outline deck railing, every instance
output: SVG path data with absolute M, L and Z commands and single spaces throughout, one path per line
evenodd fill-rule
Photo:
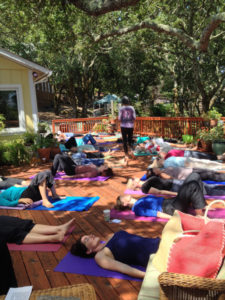
M 195 118 L 195 117 L 137 117 L 135 122 L 134 133 L 142 135 L 159 136 L 170 138 L 181 138 L 183 134 L 187 134 L 195 136 L 197 132 L 201 127 L 205 126 L 204 119 L 200 117 Z M 62 132 L 67 132 L 80 133 L 84 134 L 92 131 L 95 124 L 98 124 L 98 129 L 94 131 L 101 132 L 103 127 L 103 119 L 107 119 L 107 117 L 93 117 L 89 118 L 69 119 L 56 119 L 52 121 L 52 126 L 53 134 L 60 130 Z M 117 118 L 116 123 L 117 129 L 119 132 L 119 122 Z

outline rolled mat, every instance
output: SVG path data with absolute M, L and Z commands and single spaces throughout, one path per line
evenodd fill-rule
M 94 259 L 95 258 L 84 258 L 76 256 L 73 255 L 69 252 L 60 262 L 53 271 L 77 274 L 78 274 L 101 277 L 106 277 L 122 279 L 129 280 L 141 281 L 143 279 L 131 277 L 127 275 L 117 272 L 109 270 L 104 269 L 97 265 Z M 143 271 L 146 270 L 142 267 L 138 266 L 135 267 Z
M 69 236 L 73 231 L 75 227 L 76 226 L 72 226 L 67 233 L 64 238 L 62 242 L 63 243 L 52 243 L 34 244 L 22 244 L 20 245 L 12 243 L 7 243 L 8 249 L 12 251 L 32 251 L 51 252 L 55 252 L 59 250 L 63 244 L 68 238 Z

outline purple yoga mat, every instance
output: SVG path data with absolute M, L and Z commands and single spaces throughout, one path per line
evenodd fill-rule
M 54 270 L 55 271 L 69 273 L 79 274 L 93 276 L 102 277 L 106 277 L 122 279 L 129 280 L 141 281 L 142 279 L 131 277 L 127 275 L 117 272 L 104 269 L 97 265 L 94 259 L 95 258 L 83 258 L 76 256 L 73 255 L 69 252 L 60 262 L 56 267 Z M 137 266 L 138 269 L 143 270 L 145 269 Z
M 120 219 L 132 220 L 147 221 L 168 222 L 168 219 L 164 219 L 155 217 L 148 217 L 140 216 L 136 216 L 134 212 L 130 210 L 124 211 L 118 211 L 114 209 L 113 208 L 110 212 L 110 218 L 113 219 L 113 218 Z
M 8 249 L 12 251 L 34 251 L 51 252 L 55 252 L 59 250 L 64 242 L 68 239 L 69 236 L 72 232 L 74 230 L 75 226 L 72 226 L 68 232 L 65 236 L 63 242 L 61 243 L 52 243 L 34 244 L 22 244 L 20 245 L 12 243 L 7 243 Z
M 0 206 L 0 209 L 9 209 L 20 210 L 29 209 L 33 208 L 42 204 L 42 200 L 38 200 L 40 201 L 37 201 L 30 205 L 22 204 L 21 203 L 14 207 L 6 206 Z
M 86 177 L 88 178 L 63 178 L 61 177 L 66 175 L 66 174 L 62 172 L 58 172 L 60 173 L 57 173 L 54 179 L 57 180 L 69 180 L 84 181 L 105 181 L 109 179 L 111 177 L 107 177 L 99 176 L 90 178 Z
M 140 190 L 132 190 L 128 189 L 123 193 L 133 195 L 152 195 L 162 197 L 173 197 L 173 196 L 165 194 L 166 195 L 160 194 L 145 194 Z M 225 200 L 225 195 L 217 196 L 205 195 L 203 196 L 207 199 L 211 199 L 213 200 L 220 199 Z

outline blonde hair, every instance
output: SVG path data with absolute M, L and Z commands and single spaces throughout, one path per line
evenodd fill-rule
M 118 196 L 116 200 L 116 206 L 115 204 L 114 209 L 115 209 L 119 211 L 130 210 L 130 207 L 128 206 L 124 206 L 122 202 L 120 197 L 122 196 Z

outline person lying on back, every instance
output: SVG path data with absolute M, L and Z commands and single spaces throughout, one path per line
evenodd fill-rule
M 113 176 L 113 172 L 111 168 L 110 168 L 106 165 L 102 165 L 99 167 L 93 164 L 85 165 L 81 165 L 77 166 L 73 160 L 68 156 L 65 156 L 61 154 L 57 154 L 54 158 L 53 163 L 51 170 L 54 177 L 56 175 L 57 171 L 64 171 L 66 175 L 75 178 L 86 178 L 86 177 L 90 178 L 100 176 Z
M 156 252 L 158 248 L 160 240 L 159 238 L 145 238 L 137 235 L 131 234 L 122 230 L 117 232 L 105 243 L 102 242 L 100 238 L 92 234 L 82 236 L 76 243 L 72 245 L 71 250 L 71 254 L 86 258 L 94 257 L 97 264 L 101 267 L 106 269 L 123 273 L 133 277 L 144 278 L 145 272 L 138 269 L 129 265 L 137 265 L 141 266 L 146 267 L 149 259 L 149 255 Z

